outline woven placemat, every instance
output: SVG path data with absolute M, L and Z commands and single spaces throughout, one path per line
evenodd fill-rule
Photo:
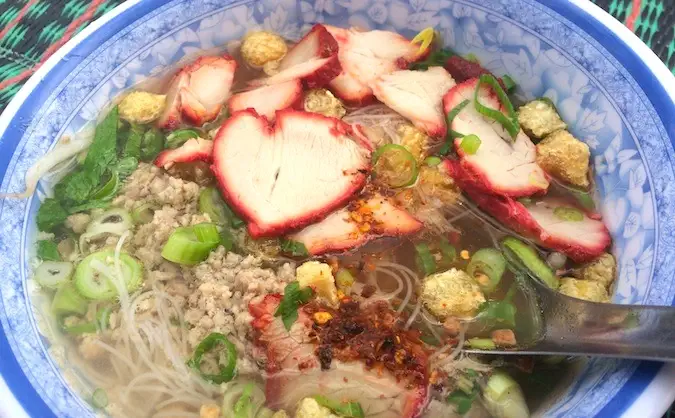
M 92 21 L 109 11 L 123 1 L 120 0 L 0 0 L 0 112 L 3 109 L 24 83 L 53 53 Z M 638 35 L 669 67 L 675 75 L 675 0 L 592 0 L 606 10 Z M 675 418 L 675 408 L 666 415 Z

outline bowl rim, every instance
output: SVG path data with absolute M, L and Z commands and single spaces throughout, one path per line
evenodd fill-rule
M 631 74 L 642 90 L 649 93 L 648 97 L 664 126 L 673 146 L 675 146 L 675 77 L 655 53 L 632 32 L 621 23 L 599 7 L 588 0 L 533 0 L 571 21 L 597 42 L 604 44 L 609 41 L 613 48 L 609 51 Z M 44 99 L 60 80 L 58 74 L 68 73 L 67 56 L 72 53 L 85 57 L 118 30 L 167 3 L 167 0 L 128 0 L 93 22 L 53 54 L 25 83 L 0 116 L 0 138 L 12 130 L 18 139 L 24 134 L 23 126 L 11 124 L 16 120 L 27 120 L 35 116 L 29 102 Z M 675 365 L 643 362 L 634 372 L 629 380 L 596 416 L 629 417 L 662 416 L 675 398 L 675 391 L 671 389 L 675 383 Z M 0 325 L 0 395 L 2 411 L 12 417 L 39 416 L 54 416 L 51 411 L 31 385 L 14 357 L 1 323 Z M 2 165 L 10 156 L 0 155 L 0 176 L 4 176 L 6 165 Z

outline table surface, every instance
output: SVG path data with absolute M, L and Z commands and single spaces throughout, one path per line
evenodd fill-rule
M 0 112 L 5 107 L 33 72 L 61 46 L 92 21 L 106 13 L 122 2 L 122 0 L 0 0 Z M 598 5 L 606 10 L 639 36 L 666 64 L 675 75 L 675 0 L 592 0 Z M 675 408 L 667 414 L 668 418 L 675 417 Z

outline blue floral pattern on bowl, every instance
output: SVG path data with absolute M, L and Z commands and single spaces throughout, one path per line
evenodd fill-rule
M 177 61 L 201 50 L 220 47 L 255 28 L 265 28 L 296 40 L 314 22 L 373 29 L 395 30 L 409 37 L 429 25 L 438 28 L 446 45 L 461 54 L 473 53 L 486 67 L 498 75 L 509 74 L 520 85 L 516 93 L 523 100 L 546 96 L 554 101 L 573 133 L 590 145 L 594 159 L 596 180 L 602 200 L 602 212 L 614 239 L 620 274 L 614 298 L 617 303 L 670 304 L 675 294 L 671 279 L 675 272 L 675 259 L 667 257 L 675 248 L 675 224 L 667 221 L 675 206 L 673 150 L 665 128 L 647 97 L 627 71 L 601 45 L 572 23 L 532 0 L 322 0 L 198 1 L 177 0 L 157 8 L 114 35 L 81 61 L 43 102 L 15 151 L 2 181 L 1 192 L 22 190 L 24 171 L 53 145 L 55 138 L 76 132 L 95 119 L 105 105 L 122 91 L 147 78 L 156 76 Z M 26 201 L 0 200 L 0 268 L 6 275 L 0 283 L 0 320 L 15 355 L 26 376 L 55 415 L 81 417 L 93 413 L 87 404 L 76 397 L 51 359 L 37 329 L 26 283 L 30 274 L 29 257 L 36 232 L 33 220 L 39 202 L 35 198 Z M 624 385 L 637 367 L 637 362 L 591 361 L 571 387 L 547 413 L 547 417 L 587 417 L 596 415 Z M 42 184 L 38 195 L 50 194 L 49 184 Z

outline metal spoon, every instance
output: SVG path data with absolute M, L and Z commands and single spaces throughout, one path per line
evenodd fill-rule
M 465 352 L 484 354 L 514 355 L 580 355 L 663 361 L 675 361 L 675 308 L 666 306 L 620 305 L 590 302 L 566 296 L 553 290 L 530 276 L 526 292 L 532 303 L 532 322 L 526 331 L 518 330 L 518 347 L 513 349 L 479 350 L 466 349 Z

